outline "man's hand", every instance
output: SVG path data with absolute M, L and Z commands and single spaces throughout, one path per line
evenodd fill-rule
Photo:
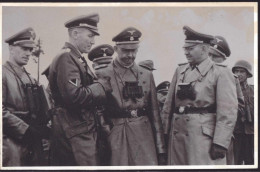
M 226 151 L 226 148 L 223 147 L 216 144 L 212 144 L 210 152 L 211 159 L 214 160 L 219 159 L 223 159 L 225 157 L 227 149 Z
M 103 87 L 106 93 L 107 92 L 112 92 L 112 87 L 110 81 L 110 77 L 101 77 L 103 78 L 99 78 L 98 81 Z

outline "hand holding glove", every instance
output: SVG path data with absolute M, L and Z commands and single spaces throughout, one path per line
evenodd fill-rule
M 226 151 L 226 148 L 223 147 L 216 144 L 212 144 L 210 152 L 211 159 L 214 160 L 219 159 L 223 159 L 225 157 L 227 149 Z

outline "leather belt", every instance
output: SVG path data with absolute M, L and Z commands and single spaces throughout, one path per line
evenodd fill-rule
M 147 113 L 145 108 L 141 108 L 143 109 L 126 110 L 116 113 L 111 112 L 111 118 L 135 118 L 143 116 L 147 116 Z
M 181 114 L 190 114 L 205 113 L 216 113 L 216 107 L 214 106 L 202 107 L 198 107 L 182 106 L 178 106 L 180 107 L 176 107 L 174 110 L 174 113 Z

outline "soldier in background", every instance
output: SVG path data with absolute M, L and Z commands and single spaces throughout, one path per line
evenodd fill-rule
M 41 143 L 42 145 L 41 138 L 49 138 L 49 128 L 45 125 L 39 125 L 35 123 L 33 115 L 39 115 L 37 114 L 33 114 L 30 108 L 32 104 L 27 91 L 33 91 L 29 88 L 36 88 L 38 84 L 35 79 L 31 77 L 24 67 L 28 62 L 33 50 L 35 46 L 35 33 L 32 28 L 28 28 L 6 39 L 5 42 L 9 44 L 10 58 L 2 67 L 2 97 L 3 139 L 3 166 L 35 166 L 45 165 L 40 152 L 36 152 L 36 147 L 42 148 Z
M 244 97 L 245 103 L 245 108 L 244 113 L 243 113 L 239 116 L 238 117 L 236 125 L 234 132 L 235 136 L 234 148 L 235 162 L 236 165 L 242 165 L 243 163 L 246 165 L 253 165 L 254 163 L 254 86 L 248 84 L 247 79 L 252 77 L 252 67 L 248 62 L 244 60 L 241 60 L 236 62 L 236 63 L 232 69 L 233 73 L 238 76 Z
M 140 61 L 138 64 L 138 65 L 143 67 L 151 71 L 156 70 L 154 67 L 154 64 L 152 60 L 143 60 L 145 61 Z
M 103 118 L 108 116 L 105 112 L 104 106 L 97 106 L 97 114 L 99 125 L 97 133 L 99 139 L 97 144 L 98 146 L 98 150 L 100 161 L 100 165 L 104 165 L 106 166 L 110 165 L 110 161 L 111 151 L 109 147 L 109 145 L 107 141 L 107 135 L 110 129 L 106 122 L 109 121 L 105 118 Z M 88 53 L 88 59 L 94 63 L 92 65 L 95 73 L 98 79 L 100 77 L 105 74 L 100 73 L 104 67 L 105 68 L 111 63 L 113 58 L 114 50 L 112 46 L 107 44 L 103 44 L 95 47 Z
M 222 63 L 230 56 L 231 52 L 229 48 L 229 46 L 225 38 L 221 36 L 215 36 L 213 42 L 212 40 L 210 49 L 209 53 L 209 56 L 212 60 L 213 62 L 218 63 Z M 244 98 L 240 85 L 238 77 L 235 75 L 234 75 L 236 83 L 236 89 L 238 101 L 238 120 L 240 117 L 244 112 Z M 227 165 L 234 165 L 234 150 L 233 146 L 234 142 L 234 137 L 232 137 L 231 143 L 228 149 L 227 154 Z
M 85 15 L 74 18 L 65 23 L 65 27 L 68 28 L 69 42 L 66 42 L 62 50 L 54 59 L 50 66 L 48 80 L 49 78 L 50 87 L 55 104 L 55 109 L 53 110 L 52 121 L 51 158 L 52 156 L 51 163 L 53 165 L 73 166 L 78 165 L 91 166 L 99 165 L 97 145 L 97 132 L 96 107 L 103 104 L 105 102 L 107 93 L 112 91 L 111 86 L 108 80 L 100 78 L 96 80 L 95 76 L 90 69 L 85 59 L 81 54 L 88 53 L 95 42 L 95 36 L 99 35 L 97 25 L 99 21 L 99 14 L 91 14 L 89 15 Z
M 160 83 L 156 88 L 157 94 L 157 98 L 159 106 L 159 112 L 161 119 L 163 119 L 162 112 L 163 107 L 167 96 L 169 90 L 170 82 L 168 81 L 164 81 Z M 167 139 L 169 138 L 165 137 L 165 144 L 167 148 L 168 144 L 168 140 Z M 166 152 L 166 156 L 167 158 L 167 154 Z
M 139 45 L 139 39 L 141 36 L 141 32 L 133 27 L 129 27 L 121 32 L 112 39 L 117 45 L 113 47 L 118 56 L 105 68 L 100 73 L 106 76 L 112 76 L 110 81 L 113 89 L 112 93 L 107 95 L 108 99 L 108 102 L 106 106 L 106 114 L 111 124 L 112 128 L 108 135 L 108 140 L 111 150 L 111 165 L 158 165 L 158 157 L 160 164 L 165 156 L 165 152 L 166 150 L 163 137 L 163 130 L 156 97 L 156 92 L 154 80 L 151 71 L 139 66 L 134 62 L 135 60 Z
M 235 84 L 235 79 L 232 73 L 226 66 L 214 63 L 208 58 L 210 42 L 215 38 L 212 36 L 196 32 L 187 26 L 182 27 L 187 38 L 183 47 L 188 63 L 180 64 L 173 77 L 167 97 L 163 108 L 162 115 L 164 118 L 165 128 L 165 134 L 169 135 L 168 154 L 168 164 L 173 165 L 217 165 L 226 164 L 225 155 L 230 143 L 237 116 L 237 100 Z
M 90 51 L 88 55 L 88 59 L 93 62 L 92 66 L 95 71 L 95 72 L 99 69 L 101 69 L 107 67 L 107 65 L 111 63 L 113 58 L 112 56 L 114 53 L 113 47 L 110 45 L 106 44 L 102 44 L 95 47 Z
M 169 90 L 170 82 L 168 81 L 164 81 L 159 84 L 158 85 L 156 88 L 157 94 L 157 99 L 159 103 L 159 107 L 160 115 L 162 110 L 162 109 L 167 96 L 168 90 Z

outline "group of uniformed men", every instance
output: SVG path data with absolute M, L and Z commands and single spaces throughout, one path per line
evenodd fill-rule
M 156 88 L 152 72 L 155 69 L 151 60 L 135 63 L 136 58 L 142 33 L 134 27 L 128 27 L 113 38 L 114 46 L 103 44 L 91 49 L 95 42 L 95 36 L 99 35 L 98 28 L 99 14 L 92 14 L 77 17 L 66 22 L 65 26 L 68 30 L 69 39 L 44 73 L 48 78 L 51 97 L 54 101 L 54 108 L 49 110 L 51 125 L 34 122 L 30 107 L 33 101 L 29 102 L 28 96 L 30 88 L 38 84 L 24 68 L 27 63 L 35 45 L 35 34 L 32 28 L 25 29 L 4 41 L 9 44 L 10 58 L 2 67 L 3 73 L 2 81 L 3 139 L 3 166 L 21 166 L 46 165 L 35 144 L 41 144 L 43 139 L 49 140 L 50 146 L 47 165 L 59 166 L 138 165 L 212 165 L 235 164 L 254 164 L 254 93 L 253 86 L 247 84 L 247 78 L 252 77 L 252 66 L 244 60 L 237 62 L 231 71 L 227 66 L 221 64 L 231 53 L 226 40 L 220 36 L 213 36 L 199 33 L 186 26 L 182 27 L 186 36 L 183 48 L 188 62 L 179 65 L 174 74 L 171 83 L 167 81 L 163 82 Z M 93 73 L 83 55 L 87 52 L 89 60 L 93 61 Z M 117 56 L 112 58 L 115 51 Z

